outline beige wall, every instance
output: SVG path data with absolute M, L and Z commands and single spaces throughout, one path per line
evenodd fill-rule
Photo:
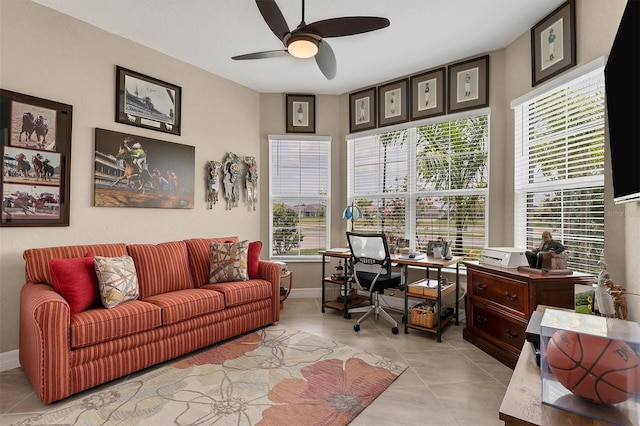
M 0 86 L 5 89 L 73 105 L 70 223 L 69 227 L 0 228 L 0 353 L 18 348 L 19 291 L 24 281 L 23 249 L 32 247 L 103 242 L 126 242 L 153 243 L 199 236 L 223 236 L 232 234 L 251 240 L 260 239 L 260 217 L 263 211 L 262 205 L 253 212 L 245 202 L 228 212 L 222 202 L 209 211 L 205 202 L 206 163 L 210 160 L 224 160 L 229 151 L 242 155 L 255 155 L 262 171 L 266 165 L 260 151 L 260 95 L 256 92 L 31 2 L 22 0 L 2 0 L 0 7 Z M 195 209 L 93 208 L 94 133 L 96 127 L 195 146 Z M 115 72 L 116 64 L 182 87 L 182 136 L 177 136 L 115 123 Z
M 70 104 L 74 106 L 71 181 L 71 218 L 69 227 L 0 228 L 0 354 L 18 349 L 19 292 L 24 280 L 23 250 L 32 247 L 99 242 L 159 242 L 198 236 L 238 235 L 248 239 L 268 240 L 268 153 L 267 134 L 285 134 L 285 95 L 258 93 L 33 3 L 22 0 L 1 0 L 0 5 L 0 88 Z M 95 127 L 196 146 L 196 204 L 193 210 L 92 208 L 94 132 Z M 509 102 L 531 90 L 529 33 L 525 32 L 506 49 L 491 53 L 490 73 L 491 135 L 489 245 L 511 245 L 513 240 L 512 186 L 513 168 L 513 120 Z M 178 137 L 113 122 L 116 64 L 181 86 L 183 90 L 182 135 Z M 612 203 L 610 171 L 607 167 L 606 261 L 614 279 L 635 295 L 627 295 L 633 320 L 639 320 L 640 269 L 636 261 L 640 256 L 640 203 L 617 206 Z M 259 205 L 255 213 L 244 203 L 231 211 L 225 210 L 222 203 L 207 211 L 205 200 L 205 174 L 207 160 L 223 160 L 229 150 L 238 154 L 257 156 L 260 180 Z M 332 245 L 344 245 L 345 222 L 340 217 L 346 198 L 346 144 L 344 139 L 348 131 L 348 93 L 341 96 L 317 95 L 316 134 L 332 136 Z M 577 0 L 578 65 L 608 53 L 626 0 Z M 289 263 L 294 272 L 294 291 L 320 288 L 320 263 Z

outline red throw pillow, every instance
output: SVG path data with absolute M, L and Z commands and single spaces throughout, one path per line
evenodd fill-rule
M 262 246 L 262 242 L 260 241 L 249 242 L 247 258 L 247 270 L 249 279 L 256 279 L 260 278 L 259 273 L 258 267 L 259 267 L 260 254 Z
M 50 273 L 54 289 L 66 300 L 70 307 L 70 311 L 72 315 L 83 311 L 98 304 L 100 300 L 97 275 L 95 271 L 94 258 L 93 253 L 87 253 L 86 257 L 78 258 L 55 258 L 50 260 Z

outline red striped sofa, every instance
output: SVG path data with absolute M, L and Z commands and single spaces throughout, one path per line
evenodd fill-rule
M 244 281 L 209 284 L 209 242 L 238 241 L 237 237 L 226 238 L 197 238 L 154 245 L 115 243 L 37 248 L 24 251 L 26 283 L 21 289 L 19 355 L 20 364 L 40 398 L 47 404 L 139 370 L 278 321 L 279 313 L 280 264 L 259 260 L 259 279 Z M 71 315 L 68 303 L 53 287 L 49 269 L 50 259 L 83 257 L 89 252 L 99 256 L 114 257 L 128 255 L 133 258 L 138 279 L 139 299 L 125 302 L 113 308 L 96 307 Z

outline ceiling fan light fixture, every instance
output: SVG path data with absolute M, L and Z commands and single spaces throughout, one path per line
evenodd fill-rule
M 298 35 L 290 38 L 287 44 L 287 48 L 289 53 L 293 56 L 299 58 L 310 58 L 314 56 L 318 53 L 318 43 L 316 39 L 312 37 L 304 35 Z

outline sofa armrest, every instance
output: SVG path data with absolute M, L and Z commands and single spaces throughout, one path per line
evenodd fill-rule
M 275 321 L 279 321 L 280 307 L 280 290 L 281 264 L 272 261 L 259 260 L 258 271 L 260 278 L 271 282 L 273 294 L 273 312 Z
M 69 335 L 70 325 L 70 309 L 68 303 L 51 286 L 44 284 L 26 283 L 21 290 L 20 305 L 19 360 L 22 368 L 29 379 L 39 397 L 46 403 L 62 399 L 70 395 L 71 384 Z

